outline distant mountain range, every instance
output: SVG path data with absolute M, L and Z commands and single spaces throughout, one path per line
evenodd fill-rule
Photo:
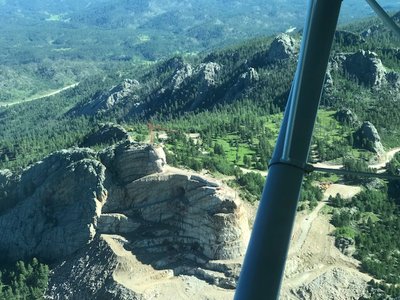
M 177 55 L 198 53 L 237 43 L 250 38 L 264 36 L 286 31 L 294 31 L 303 27 L 307 0 L 262 1 L 258 0 L 239 0 L 235 1 L 221 0 L 204 0 L 200 1 L 186 0 L 179 1 L 175 0 L 99 0 L 95 1 L 83 0 L 42 0 L 22 1 L 0 0 L 0 103 L 13 102 L 36 97 L 44 92 L 55 90 L 75 83 L 91 75 L 107 74 L 110 67 L 114 69 L 128 61 L 135 63 L 145 61 L 155 61 Z M 372 11 L 364 1 L 349 0 L 344 2 L 341 18 L 343 22 L 371 15 Z M 380 3 L 388 10 L 394 11 L 400 9 L 400 4 L 394 0 L 385 0 Z
M 120 46 L 125 51 L 127 56 L 140 55 L 147 59 L 155 59 L 175 52 L 200 51 L 247 38 L 285 31 L 294 27 L 302 27 L 304 22 L 307 0 L 268 1 L 252 0 L 245 1 L 211 0 L 194 1 L 190 0 L 177 1 L 173 0 L 160 1 L 156 0 L 143 0 L 131 1 L 127 0 L 71 1 L 52 1 L 48 0 L 20 1 L 0 0 L 1 32 L 6 40 L 8 33 L 22 29 L 29 25 L 29 32 L 42 31 L 47 31 L 50 24 L 54 33 L 46 39 L 47 45 L 42 40 L 31 37 L 30 41 L 45 47 L 50 44 L 65 48 L 70 47 L 69 41 L 75 35 L 75 31 L 84 32 L 96 40 L 101 39 L 101 34 L 97 30 L 101 29 L 106 30 L 113 29 L 125 32 L 124 38 L 116 36 L 114 44 Z M 341 17 L 344 22 L 373 14 L 372 11 L 365 2 L 352 0 L 344 2 Z M 385 0 L 380 3 L 388 10 L 399 10 L 400 4 L 395 0 Z M 54 41 L 55 33 L 60 37 Z M 159 50 L 160 45 L 167 50 Z M 75 38 L 80 38 L 78 33 Z
M 234 1 L 228 0 L 203 0 L 199 1 L 187 0 L 178 1 L 174 0 L 139 0 L 135 1 L 123 0 L 99 0 L 95 1 L 85 0 L 80 1 L 74 0 L 67 1 L 63 0 L 52 1 L 48 0 L 17 1 L 0 0 L 1 13 L 7 16 L 23 15 L 35 18 L 52 14 L 63 14 L 66 18 L 82 15 L 89 16 L 88 24 L 97 19 L 104 18 L 107 24 L 111 23 L 121 16 L 133 23 L 142 23 L 172 12 L 179 12 L 182 18 L 197 17 L 200 22 L 207 19 L 218 18 L 223 22 L 231 18 L 239 18 L 247 16 L 274 24 L 278 17 L 286 17 L 278 23 L 294 22 L 298 23 L 297 17 L 303 17 L 307 1 L 303 0 L 264 1 L 256 0 L 245 1 L 241 0 Z M 372 13 L 366 2 L 351 0 L 343 3 L 343 9 L 342 14 L 344 18 L 358 18 Z M 394 0 L 384 0 L 379 2 L 387 11 L 399 9 L 399 2 Z M 274 26 L 279 27 L 281 23 Z

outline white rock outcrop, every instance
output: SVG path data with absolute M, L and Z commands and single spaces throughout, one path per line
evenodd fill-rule
M 173 90 L 175 90 L 179 89 L 184 81 L 192 76 L 194 72 L 192 66 L 189 64 L 184 64 L 183 67 L 180 68 L 176 70 L 174 74 L 173 73 L 172 82 Z
M 108 91 L 106 91 L 97 95 L 92 99 L 85 103 L 77 106 L 70 112 L 78 115 L 92 115 L 112 109 L 115 105 L 124 101 L 133 101 L 137 103 L 139 102 L 139 97 L 137 94 L 141 87 L 140 83 L 136 80 L 129 79 L 125 79 L 122 83 L 113 87 Z
M 208 87 L 216 85 L 219 73 L 221 69 L 221 65 L 217 63 L 213 62 L 209 62 L 207 63 L 201 63 L 196 69 L 196 71 L 198 78 L 202 83 L 202 85 L 204 85 Z
M 293 57 L 298 54 L 299 48 L 299 42 L 288 34 L 279 34 L 273 41 L 267 53 L 267 60 L 273 62 L 288 59 Z

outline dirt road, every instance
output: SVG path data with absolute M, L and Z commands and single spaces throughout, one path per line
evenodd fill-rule
M 35 96 L 32 96 L 34 97 L 23 100 L 19 100 L 12 102 L 5 102 L 7 103 L 0 102 L 0 107 L 7 107 L 15 105 L 21 103 L 29 102 L 37 100 L 46 98 L 60 93 L 64 91 L 75 87 L 79 85 L 79 82 L 78 82 L 59 89 Z
M 241 167 L 240 168 L 244 174 L 252 172 L 257 173 L 263 176 L 264 177 L 266 177 L 268 173 L 267 171 L 263 171 L 255 169 L 249 169 Z
M 400 152 L 400 147 L 396 147 L 396 148 L 389 149 L 389 150 L 385 152 L 380 156 L 378 158 L 378 162 L 369 165 L 370 168 L 375 169 L 379 172 L 380 170 L 381 172 L 385 168 L 387 163 L 393 158 L 396 153 Z M 335 169 L 339 169 L 343 168 L 343 164 L 332 164 L 325 162 L 321 162 L 323 163 L 317 163 L 312 165 L 316 167 Z
M 396 153 L 400 152 L 400 147 L 398 147 L 389 150 L 379 157 L 378 161 L 376 164 L 372 164 L 371 163 L 370 168 L 378 169 L 378 173 L 380 169 L 384 169 L 386 167 L 386 163 L 387 163 L 393 158 Z
M 338 193 L 344 198 L 349 198 L 360 192 L 361 188 L 357 186 L 349 186 L 341 184 L 333 184 L 324 192 L 324 198 L 311 213 L 305 212 L 301 212 L 297 215 L 290 246 L 283 285 L 287 294 L 303 285 L 306 285 L 335 268 L 339 268 L 353 275 L 368 281 L 372 278 L 368 275 L 358 271 L 359 265 L 358 261 L 341 253 L 334 245 L 334 238 L 332 235 L 334 228 L 329 221 L 330 216 L 323 213 L 329 196 L 333 196 Z M 290 297 L 283 299 L 291 299 Z

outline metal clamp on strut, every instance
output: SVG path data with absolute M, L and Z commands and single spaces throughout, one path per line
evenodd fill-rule
M 283 159 L 273 160 L 275 159 L 271 160 L 268 166 L 268 168 L 269 168 L 274 165 L 285 165 L 289 166 L 294 167 L 301 170 L 305 173 L 308 174 L 314 171 L 315 169 L 313 165 L 306 163 L 302 163 L 292 159 L 287 160 Z

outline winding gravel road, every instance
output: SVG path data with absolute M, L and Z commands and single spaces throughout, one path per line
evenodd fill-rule
M 79 82 L 72 84 L 64 87 L 57 90 L 52 91 L 38 96 L 34 96 L 31 98 L 24 100 L 19 100 L 12 102 L 0 102 L 0 107 L 9 107 L 17 104 L 29 102 L 37 100 L 44 99 L 51 96 L 58 94 L 64 91 L 75 87 L 79 85 Z

